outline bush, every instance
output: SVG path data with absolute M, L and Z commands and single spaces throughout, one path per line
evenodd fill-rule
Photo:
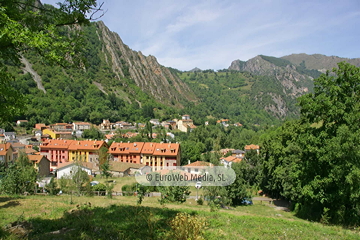
M 131 196 L 135 193 L 133 192 L 136 192 L 136 183 L 132 183 L 134 184 L 128 185 L 127 184 L 122 186 L 123 197 L 124 196 Z
M 197 216 L 193 216 L 187 213 L 185 213 L 181 212 L 176 215 L 175 218 L 170 221 L 171 232 L 169 234 L 171 239 L 204 239 L 202 236 L 204 232 L 205 228 L 207 224 L 206 223 L 205 218 Z
M 51 178 L 50 182 L 45 186 L 45 190 L 51 195 L 55 195 L 59 193 L 60 189 L 58 188 L 57 187 L 57 183 L 56 183 L 54 178 Z
M 104 184 L 100 183 L 99 184 L 92 186 L 92 190 L 95 191 L 106 191 L 106 186 Z
M 203 205 L 203 200 L 204 199 L 200 198 L 197 200 L 197 204 L 199 205 Z

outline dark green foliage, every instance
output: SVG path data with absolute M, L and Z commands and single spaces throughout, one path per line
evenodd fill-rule
M 89 129 L 87 129 L 83 131 L 82 137 L 86 139 L 102 139 L 104 138 L 104 134 L 100 132 L 97 128 L 92 127 Z
M 57 187 L 57 184 L 55 180 L 55 178 L 51 178 L 50 183 L 45 186 L 46 191 L 50 194 L 48 195 L 54 195 L 59 194 L 57 193 L 61 190 Z
M 280 128 L 264 137 L 263 150 L 264 158 L 263 181 L 262 185 L 264 189 L 276 195 L 285 197 L 294 203 L 295 210 L 299 216 L 310 219 L 321 220 L 327 223 L 334 223 L 350 225 L 359 224 L 360 203 L 360 168 L 359 155 L 360 129 L 359 122 L 360 116 L 359 112 L 360 104 L 359 98 L 360 86 L 360 68 L 343 63 L 339 63 L 339 68 L 333 70 L 336 75 L 324 74 L 315 80 L 315 93 L 302 96 L 299 101 L 301 108 L 301 120 L 286 123 Z
M 0 19 L 2 36 L 0 40 L 0 90 L 2 94 L 0 98 L 0 106 L 2 113 L 0 117 L 0 123 L 8 121 L 15 115 L 19 115 L 24 109 L 24 99 L 22 94 L 27 92 L 27 90 L 17 91 L 18 90 L 13 83 L 13 76 L 8 70 L 8 66 L 19 66 L 22 54 L 30 50 L 44 58 L 44 60 L 64 66 L 77 65 L 81 59 L 78 54 L 81 49 L 81 43 L 78 31 L 74 31 L 67 35 L 64 32 L 64 26 L 71 28 L 75 23 L 77 26 L 90 23 L 86 16 L 88 14 L 92 16 L 93 10 L 97 5 L 95 0 L 71 1 L 65 1 L 60 4 L 60 8 L 55 8 L 51 6 L 39 4 L 37 1 L 31 0 L 17 1 L 9 0 L 0 2 Z M 67 60 L 71 58 L 71 63 Z M 35 86 L 32 82 L 30 85 Z
M 136 183 L 134 183 L 130 185 L 127 184 L 122 186 L 122 192 L 123 196 L 133 196 L 137 189 L 137 185 L 139 184 Z
M 7 167 L 5 167 L 3 173 L 2 172 L 3 177 L 1 179 L 0 188 L 0 192 L 7 194 L 22 194 L 25 192 L 33 192 L 35 188 L 37 173 L 31 162 L 29 160 L 25 153 L 20 152 L 20 155 L 18 159 L 15 163 L 9 163 Z
M 251 75 L 250 73 L 233 71 L 228 70 L 219 72 L 207 71 L 188 73 L 190 72 L 179 74 L 180 78 L 186 82 L 201 101 L 199 104 L 188 103 L 182 113 L 190 115 L 196 124 L 204 124 L 208 116 L 216 117 L 215 119 L 227 118 L 231 119 L 233 123 L 238 122 L 251 125 L 258 124 L 262 125 L 271 124 L 279 123 L 278 116 L 273 116 L 264 110 L 264 107 L 274 103 L 273 101 L 264 99 L 260 102 L 258 97 L 255 96 L 260 92 L 265 92 L 268 90 L 263 88 L 272 88 L 279 92 L 278 85 L 274 86 L 275 81 L 269 82 L 264 81 L 261 77 Z
M 299 66 L 296 66 L 296 70 L 301 74 L 305 74 L 314 78 L 316 78 L 320 77 L 321 73 L 321 72 L 317 71 L 319 70 L 311 69 L 311 70 L 306 68 L 305 63 L 305 61 L 302 61 Z
M 227 192 L 227 197 L 232 205 L 235 206 L 241 205 L 244 198 L 248 198 L 252 196 L 251 195 L 248 190 L 250 188 L 250 184 L 247 181 L 248 166 L 245 162 L 241 161 L 243 162 L 237 163 L 235 163 L 231 166 L 234 170 L 236 174 L 236 178 L 234 182 L 230 185 L 226 186 L 225 188 Z
M 187 186 L 160 186 L 158 187 L 157 188 L 160 193 L 161 193 L 161 197 L 159 200 L 160 204 L 162 204 L 162 205 L 169 202 L 176 202 L 181 203 L 185 202 L 187 198 L 190 194 L 189 187 Z
M 242 127 L 238 127 L 230 126 L 226 128 L 219 124 L 216 125 L 200 126 L 188 134 L 182 133 L 176 133 L 176 141 L 181 142 L 181 165 L 187 165 L 188 161 L 192 162 L 200 160 L 210 162 L 217 165 L 221 156 L 216 153 L 208 153 L 211 151 L 218 151 L 223 148 L 227 148 L 244 149 L 244 146 L 248 144 L 259 144 L 259 137 L 264 131 L 256 131 Z
M 106 186 L 104 184 L 100 183 L 99 184 L 92 186 L 92 190 L 95 191 L 106 191 Z
M 204 198 L 208 203 L 211 212 L 217 211 L 219 210 L 221 206 L 225 206 L 231 203 L 231 199 L 230 201 L 227 196 L 229 194 L 228 193 L 225 187 L 219 186 L 205 186 L 207 187 L 203 187 L 203 190 Z

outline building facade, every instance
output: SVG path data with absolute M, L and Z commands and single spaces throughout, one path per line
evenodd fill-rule
M 109 149 L 109 153 L 113 156 L 114 161 L 132 163 L 143 164 L 151 167 L 153 171 L 165 169 L 174 169 L 178 166 L 180 166 L 180 143 L 162 143 L 146 142 L 124 143 L 117 143 L 113 142 Z

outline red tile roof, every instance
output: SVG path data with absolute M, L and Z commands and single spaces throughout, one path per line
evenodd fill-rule
M 245 146 L 245 150 L 256 150 L 260 148 L 259 145 L 258 145 L 250 144 L 252 145 L 247 145 Z
M 211 166 L 211 163 L 202 161 L 197 161 L 195 162 L 194 162 L 184 166 L 185 167 L 192 167 L 207 166 Z
M 10 143 L 6 143 L 4 144 L 0 144 L 0 155 L 6 155 L 7 152 L 9 148 L 13 148 L 12 147 Z
M 75 140 L 71 140 L 53 139 L 47 139 L 49 140 L 45 140 L 40 146 L 41 149 L 68 149 L 69 147 Z
M 180 144 L 176 143 L 156 143 L 155 149 L 153 153 L 153 155 L 158 156 L 177 156 L 179 152 L 180 148 Z
M 35 163 L 39 163 L 43 158 L 49 161 L 45 156 L 41 155 L 29 155 L 27 156 L 29 160 Z
M 85 140 L 81 141 L 73 140 L 73 142 L 69 145 L 68 150 L 76 151 L 77 150 L 99 150 L 102 146 L 106 146 L 106 145 L 105 141 L 101 140 Z
M 110 147 L 109 149 L 109 153 L 114 154 L 131 154 L 136 153 L 140 154 L 144 144 L 144 142 L 125 143 L 119 143 L 113 142 Z

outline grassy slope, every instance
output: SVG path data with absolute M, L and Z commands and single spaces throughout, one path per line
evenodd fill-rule
M 205 232 L 205 239 L 360 239 L 359 232 L 346 230 L 336 226 L 324 226 L 318 223 L 313 223 L 294 217 L 292 213 L 280 211 L 256 202 L 253 206 L 246 206 L 238 207 L 232 210 L 221 210 L 215 213 L 211 213 L 208 206 L 198 206 L 192 198 L 183 204 L 169 204 L 162 208 L 155 198 L 145 198 L 142 206 L 136 207 L 136 197 L 116 197 L 109 199 L 102 197 L 73 197 L 74 204 L 69 204 L 71 196 L 32 196 L 20 198 L 11 198 L 4 196 L 0 196 L 0 226 L 4 226 L 17 220 L 21 215 L 32 224 L 32 231 L 28 237 L 32 239 L 78 239 L 82 237 L 88 239 L 141 239 L 154 239 L 163 238 L 170 229 L 168 222 L 179 212 L 186 212 L 202 216 L 207 219 L 208 227 Z M 89 212 L 86 207 L 81 211 L 74 210 L 78 204 L 83 207 L 88 201 L 92 204 Z M 50 232 L 63 229 L 60 234 L 48 234 Z

